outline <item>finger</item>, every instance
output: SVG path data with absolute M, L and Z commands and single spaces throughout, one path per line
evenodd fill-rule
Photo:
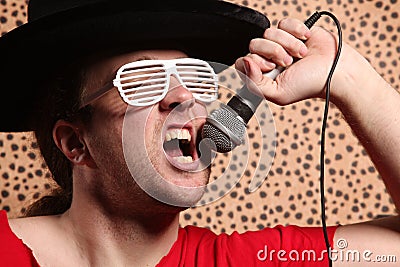
M 250 57 L 260 68 L 262 72 L 266 72 L 271 70 L 275 68 L 276 66 L 276 64 L 272 62 L 272 61 L 265 58 L 257 54 L 250 54 L 246 57 Z
M 235 63 L 235 67 L 238 72 L 238 73 L 242 80 L 246 79 L 245 61 L 243 60 L 247 59 L 251 59 L 252 62 L 257 65 L 257 69 L 258 67 L 262 73 L 266 73 L 276 68 L 276 64 L 258 55 L 254 54 L 248 54 L 247 56 L 237 59 Z
M 292 34 L 280 29 L 270 28 L 271 29 L 267 29 L 264 33 L 264 38 L 279 44 L 292 56 L 298 58 L 302 58 L 306 55 L 308 51 L 307 47 L 302 40 L 298 39 L 296 36 L 292 35 Z
M 243 59 L 245 58 L 243 57 L 238 58 L 235 62 L 235 69 L 238 71 L 239 75 L 247 73 L 246 72 L 245 68 L 244 64 L 245 64 Z
M 311 32 L 309 28 L 301 21 L 297 19 L 290 18 L 286 18 L 281 20 L 278 24 L 278 29 L 280 29 L 292 35 L 297 38 L 302 40 L 306 40 L 311 36 Z
M 244 64 L 243 59 L 246 58 L 251 58 L 258 66 L 263 73 L 266 72 L 268 72 L 276 68 L 276 64 L 271 61 L 264 58 L 256 54 L 248 54 L 247 56 L 243 57 L 237 59 L 235 63 L 235 68 L 240 72 L 244 74 L 245 74 Z
M 272 79 L 264 76 L 262 72 L 258 66 L 251 57 L 244 57 L 242 61 L 248 79 L 245 80 L 247 86 L 249 90 L 256 94 L 261 95 L 268 99 L 276 98 L 276 82 Z
M 270 60 L 267 59 L 259 55 L 255 54 L 251 54 L 247 56 L 249 57 L 259 66 L 260 66 L 261 71 L 264 72 L 269 71 L 275 68 L 276 66 L 276 64 Z
M 249 49 L 251 53 L 256 54 L 266 59 L 268 59 L 277 64 L 286 67 L 293 63 L 293 57 L 290 55 L 288 53 L 281 45 L 273 41 L 260 38 L 255 38 L 257 39 L 252 39 L 250 42 Z

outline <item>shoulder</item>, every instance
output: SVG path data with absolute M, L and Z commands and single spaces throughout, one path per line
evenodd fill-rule
M 60 216 L 56 215 L 46 216 L 28 217 L 15 219 L 10 219 L 9 223 L 11 230 L 16 237 L 22 241 L 25 246 L 31 250 L 34 257 L 41 265 L 60 266 L 60 259 L 64 264 L 70 262 L 65 257 L 65 253 L 69 248 L 65 243 L 68 239 L 61 222 L 60 221 Z
M 19 238 L 24 237 L 32 236 L 43 233 L 49 231 L 54 230 L 56 223 L 57 225 L 58 216 L 39 216 L 37 217 L 28 217 L 12 219 L 9 220 L 9 224 L 11 229 Z
M 17 238 L 23 240 L 27 237 L 36 235 L 41 232 L 41 230 L 51 225 L 52 218 L 40 217 L 8 219 L 6 211 L 0 211 L 0 232 L 2 236 L 10 239 Z
M 11 226 L 15 220 L 8 220 L 6 212 L 0 210 L 0 256 L 1 266 L 27 266 L 34 267 L 39 266 L 35 258 L 31 249 L 24 242 L 18 235 L 16 235 Z
M 62 239 L 64 235 L 59 222 L 59 216 L 38 216 L 36 217 L 29 217 L 14 219 L 9 219 L 9 224 L 12 232 L 30 249 L 31 249 L 36 257 L 43 257 L 44 252 L 48 252 L 55 253 L 55 249 L 59 246 Z

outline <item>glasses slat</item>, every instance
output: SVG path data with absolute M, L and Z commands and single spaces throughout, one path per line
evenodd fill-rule
M 140 66 L 133 68 L 129 68 L 129 65 L 128 67 L 119 72 L 118 75 L 126 75 L 139 72 L 154 72 L 165 71 L 165 68 L 162 66 L 158 66 L 154 67 L 152 66 L 138 67 Z
M 143 84 L 155 83 L 166 84 L 167 79 L 165 78 L 161 78 L 163 79 L 155 79 L 139 81 L 123 83 L 119 83 L 117 80 L 115 84 L 117 86 L 126 87 L 130 87 L 135 86 L 140 87 L 138 86 L 142 87 L 142 85 L 145 86 L 147 86 Z
M 166 77 L 166 73 L 164 72 L 157 72 L 155 73 L 151 73 L 138 75 L 134 75 L 118 78 L 120 79 L 116 79 L 113 81 L 123 81 L 135 79 L 146 79 L 154 77 Z
M 119 90 L 123 93 L 128 93 L 136 91 L 141 91 L 149 89 L 159 88 L 162 87 L 164 88 L 165 86 L 164 84 L 159 84 L 161 85 L 152 85 L 144 86 L 137 88 L 122 88 Z M 162 89 L 164 90 L 166 89 Z
M 157 96 L 161 96 L 164 91 L 165 90 L 153 90 L 155 91 L 142 92 L 130 94 L 126 94 L 126 96 L 131 97 L 135 97 L 135 98 L 139 96 L 151 95 L 152 94 L 157 94 Z

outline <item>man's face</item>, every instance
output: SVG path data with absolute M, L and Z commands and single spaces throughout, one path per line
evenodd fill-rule
M 175 203 L 189 206 L 195 204 L 201 196 L 203 191 L 202 186 L 207 184 L 210 172 L 209 167 L 199 171 L 199 155 L 196 144 L 199 142 L 201 129 L 204 123 L 207 113 L 204 105 L 194 99 L 192 93 L 185 88 L 175 77 L 171 76 L 169 89 L 167 94 L 160 102 L 148 107 L 138 107 L 128 106 L 122 99 L 115 88 L 92 103 L 93 109 L 93 115 L 88 130 L 88 146 L 92 156 L 99 170 L 110 183 L 124 191 L 137 190 L 137 184 L 149 194 L 163 202 L 170 203 L 169 198 L 178 198 Z M 87 94 L 91 94 L 113 79 L 118 68 L 129 62 L 147 59 L 170 59 L 187 57 L 184 53 L 177 51 L 152 50 L 135 52 L 108 58 L 89 67 L 88 73 Z

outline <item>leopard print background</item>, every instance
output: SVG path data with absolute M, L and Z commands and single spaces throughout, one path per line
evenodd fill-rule
M 257 157 L 264 147 L 260 142 L 259 125 L 270 123 L 270 118 L 265 117 L 258 123 L 252 120 L 249 129 L 249 162 L 239 183 L 224 197 L 208 205 L 188 210 L 182 213 L 181 225 L 190 224 L 207 227 L 218 233 L 235 231 L 255 230 L 280 224 L 320 225 L 319 186 L 319 144 L 323 104 L 322 100 L 309 100 L 283 107 L 269 103 L 276 126 L 276 153 L 272 167 L 266 179 L 258 190 L 252 193 L 248 189 L 248 185 L 258 163 Z M 398 89 L 400 84 L 399 58 L 400 54 L 400 21 L 399 17 L 400 3 L 396 0 L 385 1 L 365 0 L 334 1 L 330 0 L 289 1 L 275 0 L 244 0 L 233 2 L 256 9 L 266 14 L 274 25 L 282 18 L 290 16 L 303 20 L 309 16 L 316 10 L 329 10 L 337 16 L 342 23 L 344 40 L 359 50 L 385 79 Z M 378 174 L 365 151 L 354 136 L 340 113 L 332 104 L 328 121 L 326 149 L 326 208 L 328 225 L 351 223 L 397 213 Z M 32 133 L 0 133 L 0 209 L 6 210 L 11 218 L 20 216 L 28 205 L 48 192 L 54 185 L 39 152 Z M 27 1 L 19 0 L 0 0 L 0 33 L 2 34 L 26 22 L 26 11 Z M 215 161 L 212 176 L 215 178 L 225 171 L 227 164 L 231 164 L 230 170 L 237 168 L 235 159 L 228 155 L 219 155 Z M 333 23 L 328 19 L 322 19 L 316 24 L 335 31 Z M 222 99 L 229 98 L 225 94 Z

